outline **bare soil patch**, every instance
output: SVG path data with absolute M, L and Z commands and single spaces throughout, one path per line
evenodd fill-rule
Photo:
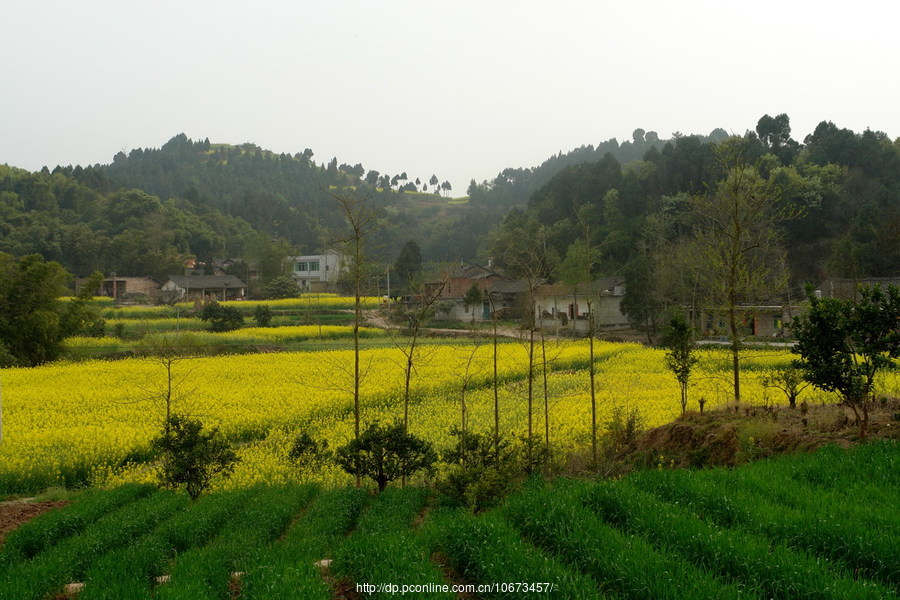
M 45 512 L 68 505 L 69 501 L 30 502 L 26 500 L 18 500 L 0 503 L 0 546 L 4 542 L 7 534 L 22 524 L 35 517 Z

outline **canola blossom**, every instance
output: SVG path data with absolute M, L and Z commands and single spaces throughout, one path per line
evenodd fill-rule
M 53 485 L 89 482 L 99 485 L 152 480 L 156 473 L 148 457 L 149 441 L 159 433 L 165 412 L 166 370 L 158 358 L 129 358 L 115 361 L 93 360 L 3 371 L 3 440 L 0 446 L 0 492 L 9 493 L 30 491 Z M 241 460 L 232 478 L 215 483 L 220 487 L 240 487 L 256 483 L 311 479 L 329 483 L 346 483 L 347 477 L 332 467 L 316 473 L 301 473 L 287 462 L 287 450 L 300 429 L 327 440 L 332 448 L 345 444 L 353 435 L 352 350 L 253 354 L 178 359 L 173 365 L 172 411 L 197 418 L 237 443 Z M 420 346 L 412 380 L 409 431 L 430 440 L 440 452 L 452 446 L 451 428 L 460 423 L 464 397 L 469 430 L 488 434 L 493 429 L 492 346 L 485 342 Z M 678 383 L 664 365 L 664 352 L 634 344 L 598 343 L 596 349 L 598 422 L 605 425 L 616 408 L 637 409 L 648 428 L 666 423 L 680 414 Z M 547 400 L 551 446 L 562 451 L 576 451 L 590 444 L 590 403 L 587 343 L 567 341 L 547 344 Z M 364 423 L 401 419 L 405 357 L 398 347 L 362 350 L 361 416 Z M 527 344 L 507 343 L 499 345 L 499 398 L 502 433 L 519 436 L 527 431 Z M 720 351 L 702 351 L 701 362 L 691 384 L 689 410 L 696 410 L 702 397 L 708 410 L 731 402 L 728 357 Z M 775 391 L 762 385 L 763 370 L 787 365 L 793 356 L 783 351 L 746 352 L 741 390 L 746 404 L 784 403 Z M 543 368 L 539 359 L 534 371 L 532 430 L 542 437 L 545 431 Z M 809 402 L 833 402 L 834 396 L 810 389 L 800 398 Z M 236 332 L 247 335 L 291 335 L 287 329 Z M 885 392 L 896 393 L 900 387 L 896 377 L 879 382 Z
M 322 294 L 305 294 L 296 298 L 269 300 L 247 300 L 225 301 L 218 303 L 224 306 L 234 307 L 245 314 L 251 314 L 259 306 L 267 306 L 275 312 L 292 312 L 345 311 L 353 310 L 355 306 L 355 298 L 324 293 Z M 181 302 L 171 306 L 135 306 L 121 305 L 113 306 L 109 299 L 95 299 L 94 303 L 101 309 L 101 315 L 106 319 L 170 319 L 195 311 L 200 305 L 190 302 Z M 365 309 L 378 308 L 383 302 L 383 298 L 371 296 L 361 297 L 361 307 Z

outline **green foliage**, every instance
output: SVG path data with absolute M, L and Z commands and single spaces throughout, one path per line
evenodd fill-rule
M 409 240 L 404 245 L 394 264 L 393 270 L 397 277 L 392 282 L 392 294 L 397 295 L 405 295 L 413 293 L 416 286 L 420 281 L 423 266 L 423 262 L 421 250 L 418 244 L 414 240 Z
M 62 326 L 65 336 L 70 336 L 86 334 L 95 337 L 103 336 L 104 321 L 100 315 L 100 309 L 93 301 L 94 294 L 99 288 L 104 278 L 103 274 L 95 271 L 87 279 L 82 286 L 80 293 L 66 304 L 62 316 Z
M 129 503 L 92 521 L 87 529 L 65 538 L 30 560 L 15 564 L 0 573 L 0 597 L 21 600 L 37 600 L 53 596 L 68 582 L 81 581 L 91 564 L 107 553 L 131 544 L 135 540 L 185 508 L 187 500 L 184 495 L 163 491 L 157 491 L 151 495 Z
M 617 406 L 613 408 L 611 419 L 607 423 L 607 433 L 602 440 L 602 448 L 604 457 L 609 461 L 613 461 L 634 444 L 643 432 L 645 428 L 644 421 L 636 407 L 628 410 L 621 406 Z
M 244 318 L 240 311 L 234 306 L 224 306 L 216 302 L 210 302 L 204 306 L 199 319 L 205 322 L 209 322 L 211 331 L 218 332 L 225 332 L 237 329 L 244 325 Z
M 790 408 L 795 408 L 797 400 L 800 394 L 810 383 L 806 381 L 802 370 L 792 365 L 784 369 L 774 369 L 766 373 L 763 377 L 762 382 L 765 387 L 771 387 L 781 390 L 785 395 L 789 403 Z
M 88 490 L 81 495 L 75 504 L 64 511 L 51 511 L 18 527 L 6 537 L 3 549 L 2 565 L 29 560 L 68 537 L 79 533 L 105 515 L 125 505 L 151 494 L 155 488 L 145 485 L 128 484 L 108 491 Z
M 313 439 L 308 433 L 304 431 L 297 435 L 292 444 L 288 454 L 289 460 L 300 468 L 309 469 L 315 469 L 322 466 L 331 457 L 331 453 L 328 448 L 328 443 L 326 439 L 317 440 Z
M 683 415 L 686 411 L 688 398 L 688 387 L 692 370 L 698 359 L 695 355 L 696 347 L 693 328 L 687 320 L 683 312 L 677 311 L 670 318 L 662 334 L 662 345 L 668 349 L 665 356 L 666 367 L 673 372 L 680 385 L 681 391 L 681 409 Z
M 164 485 L 176 488 L 183 485 L 191 498 L 195 499 L 210 486 L 213 477 L 220 475 L 226 477 L 230 475 L 238 458 L 228 443 L 219 433 L 217 427 L 204 432 L 202 422 L 177 415 L 173 415 L 168 420 L 163 435 L 153 440 L 151 445 L 163 458 L 161 480 Z
M 430 443 L 404 431 L 403 422 L 396 422 L 392 425 L 383 426 L 376 422 L 369 425 L 358 438 L 337 449 L 335 459 L 338 465 L 349 474 L 369 477 L 377 484 L 379 491 L 383 491 L 389 482 L 404 476 L 409 476 L 421 470 L 431 471 L 437 457 Z
M 46 262 L 40 255 L 29 255 L 18 259 L 0 252 L 0 362 L 0 366 L 34 366 L 57 358 L 61 351 L 62 339 L 68 334 L 67 327 L 73 327 L 77 322 L 75 309 L 67 313 L 67 308 L 57 299 L 68 291 L 65 284 L 70 275 L 56 262 Z
M 279 275 L 269 280 L 265 285 L 263 291 L 265 298 L 273 300 L 278 299 L 297 298 L 300 294 L 300 289 L 294 279 L 289 275 Z
M 873 402 L 875 377 L 878 372 L 896 367 L 892 360 L 900 356 L 900 288 L 889 286 L 885 289 L 876 287 L 860 287 L 858 300 L 844 300 L 833 298 L 816 298 L 809 289 L 809 309 L 793 321 L 792 330 L 798 341 L 794 351 L 802 356 L 795 364 L 803 370 L 805 379 L 825 390 L 838 393 L 846 404 L 854 410 L 859 421 L 861 437 L 866 435 L 869 405 Z
M 270 327 L 272 322 L 273 315 L 269 305 L 257 305 L 254 311 L 254 319 L 258 327 Z
M 523 472 L 517 450 L 507 441 L 501 438 L 497 444 L 492 437 L 470 432 L 464 432 L 454 426 L 449 433 L 457 439 L 455 445 L 441 456 L 442 461 L 450 465 L 445 477 L 438 483 L 438 490 L 453 504 L 468 506 L 474 512 L 480 512 L 500 502 L 521 483 Z
M 467 290 L 463 300 L 465 305 L 471 309 L 473 309 L 473 319 L 474 317 L 474 307 L 479 307 L 482 303 L 482 291 L 478 288 L 477 283 L 473 283 L 471 287 Z

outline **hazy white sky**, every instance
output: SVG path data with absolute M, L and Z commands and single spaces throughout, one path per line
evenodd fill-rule
M 900 8 L 890 1 L 769 1 L 553 1 L 303 0 L 236 2 L 225 0 L 0 0 L 4 34 L 0 38 L 0 162 L 32 170 L 45 166 L 108 163 L 117 151 L 160 146 L 177 133 L 214 142 L 252 142 L 276 152 L 295 153 L 311 147 L 318 163 L 332 159 L 392 174 L 405 171 L 412 177 L 450 179 L 456 194 L 463 194 L 470 179 L 492 179 L 502 168 L 535 166 L 554 153 L 616 137 L 622 142 L 638 127 L 668 136 L 675 131 L 706 134 L 718 126 L 737 134 L 753 128 L 762 114 L 789 114 L 795 139 L 802 141 L 822 119 L 860 132 L 868 127 L 900 137 L 900 38 L 896 30 Z

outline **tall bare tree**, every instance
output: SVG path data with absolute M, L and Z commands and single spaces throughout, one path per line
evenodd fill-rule
M 362 318 L 361 303 L 363 292 L 365 258 L 363 242 L 367 236 L 378 229 L 380 212 L 371 197 L 355 190 L 345 188 L 338 191 L 323 188 L 323 192 L 335 202 L 344 219 L 346 227 L 344 233 L 336 235 L 335 242 L 343 244 L 351 259 L 349 274 L 354 294 L 353 342 L 354 346 L 353 387 L 354 417 L 354 439 L 359 439 L 361 415 L 360 410 L 360 384 L 361 380 L 359 330 Z M 359 484 L 359 475 L 356 482 Z
M 743 326 L 747 313 L 743 307 L 780 295 L 787 286 L 781 266 L 783 254 L 780 225 L 796 214 L 781 201 L 781 191 L 771 178 L 764 178 L 755 166 L 747 164 L 743 157 L 741 140 L 736 138 L 718 146 L 718 160 L 723 176 L 721 180 L 693 199 L 693 210 L 697 223 L 694 245 L 696 261 L 694 265 L 701 287 L 711 308 L 725 314 L 732 359 L 734 402 L 739 403 L 741 399 L 740 378 L 740 352 L 745 332 Z

